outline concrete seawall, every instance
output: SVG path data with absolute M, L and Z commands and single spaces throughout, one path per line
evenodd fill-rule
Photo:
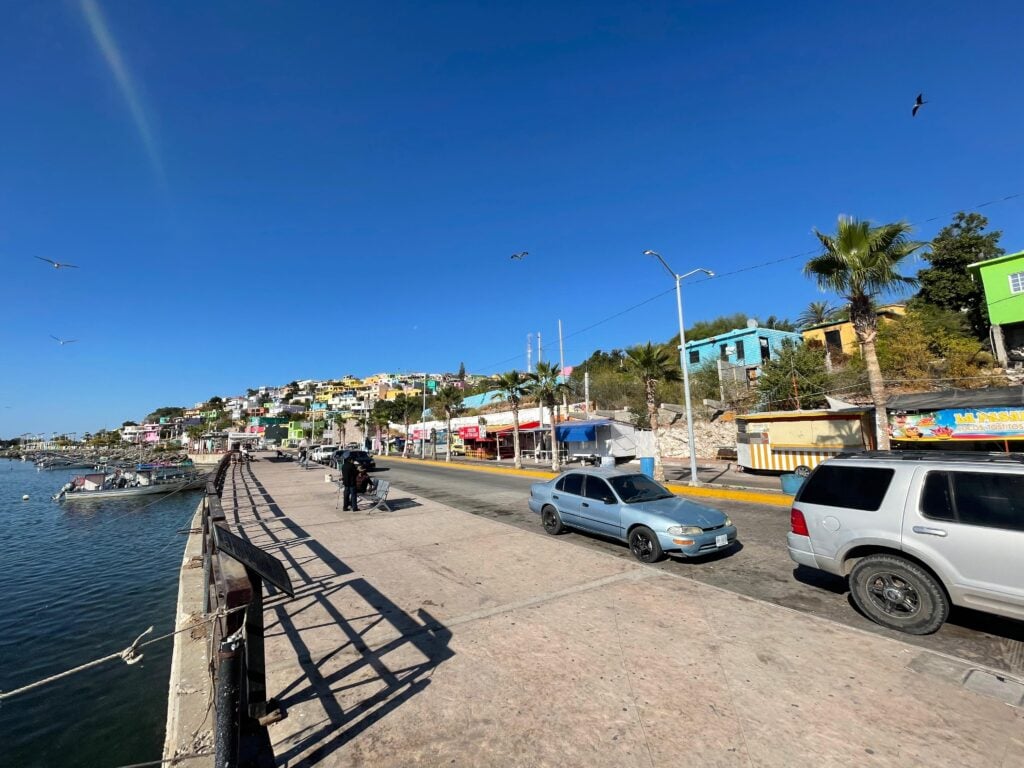
M 180 573 L 175 625 L 175 634 L 169 685 L 166 730 L 163 760 L 168 761 L 178 757 L 203 753 L 203 757 L 189 759 L 185 765 L 205 768 L 214 766 L 214 738 L 213 687 L 210 671 L 209 644 L 210 624 L 203 621 L 203 593 L 202 534 L 198 532 L 202 525 L 203 500 L 201 501 L 191 522 L 192 533 L 188 536 Z

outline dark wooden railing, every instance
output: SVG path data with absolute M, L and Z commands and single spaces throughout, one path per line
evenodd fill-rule
M 221 502 L 226 476 L 239 456 L 228 453 L 222 460 L 206 486 L 202 519 L 204 585 L 204 614 L 215 617 L 210 638 L 210 657 L 216 684 L 215 701 L 216 715 L 215 740 L 217 768 L 238 768 L 274 766 L 267 726 L 283 717 L 283 713 L 274 701 L 266 698 L 263 623 L 263 578 L 251 564 L 238 559 L 237 544 L 233 556 L 223 551 L 229 542 L 239 540 L 229 529 Z

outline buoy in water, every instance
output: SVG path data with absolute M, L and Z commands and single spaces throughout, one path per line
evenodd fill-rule
M 29 498 L 30 498 L 28 494 L 23 494 L 22 499 L 23 500 L 29 500 Z

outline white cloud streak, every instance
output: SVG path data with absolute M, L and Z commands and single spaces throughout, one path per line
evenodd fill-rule
M 104 58 L 127 105 L 154 170 L 161 184 L 165 182 L 164 169 L 155 138 L 140 97 L 122 56 L 120 50 L 107 25 L 103 13 L 96 0 L 80 0 L 80 7 L 94 39 Z

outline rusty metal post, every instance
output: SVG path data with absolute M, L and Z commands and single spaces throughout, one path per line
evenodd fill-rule
M 220 645 L 218 653 L 218 667 L 216 691 L 215 762 L 216 768 L 237 768 L 239 755 L 240 693 L 240 682 L 244 642 L 239 633 L 224 640 Z

